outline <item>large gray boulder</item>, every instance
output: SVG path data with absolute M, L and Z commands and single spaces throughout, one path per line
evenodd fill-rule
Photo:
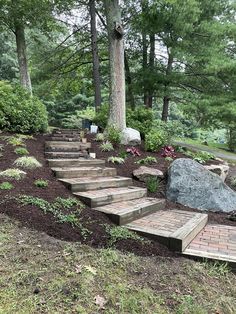
M 130 128 L 126 128 L 122 131 L 121 136 L 121 144 L 126 145 L 131 145 L 133 146 L 141 144 L 141 139 L 140 132 L 134 129 Z
M 202 210 L 230 212 L 236 209 L 236 193 L 226 185 L 218 175 L 207 170 L 200 164 L 190 159 L 176 159 L 171 165 L 168 171 L 167 198 L 172 201 L 194 208 Z

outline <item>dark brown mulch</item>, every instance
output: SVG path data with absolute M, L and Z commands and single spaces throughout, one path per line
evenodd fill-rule
M 165 178 L 161 180 L 159 188 L 156 193 L 152 193 L 148 192 L 148 196 L 153 197 L 161 198 L 165 198 L 166 192 L 167 177 L 167 173 L 170 162 L 166 161 L 161 155 L 161 152 L 146 152 L 144 148 L 144 142 L 140 146 L 136 146 L 136 147 L 142 155 L 139 157 L 134 157 L 131 155 L 126 159 L 124 164 L 113 164 L 106 162 L 106 166 L 110 167 L 114 167 L 117 169 L 118 175 L 122 176 L 131 177 L 133 178 L 134 185 L 141 187 L 146 187 L 145 183 L 143 183 L 135 179 L 132 174 L 134 170 L 140 167 L 140 165 L 135 162 L 148 156 L 154 157 L 158 160 L 156 164 L 148 165 L 147 166 L 163 171 Z M 121 146 L 115 147 L 114 151 L 108 152 L 102 152 L 99 146 L 102 144 L 95 141 L 95 135 L 88 135 L 88 138 L 92 145 L 91 151 L 96 153 L 96 157 L 107 160 L 108 156 L 119 156 L 120 153 L 125 151 L 127 147 Z M 209 222 L 211 223 L 231 225 L 236 226 L 236 221 L 229 220 L 229 215 L 225 213 L 219 213 L 207 212 L 209 215 Z M 199 210 L 194 209 L 178 204 L 167 201 L 166 204 L 166 209 L 177 209 L 193 211 L 198 212 L 204 212 Z M 236 167 L 231 165 L 230 175 L 236 175 Z M 176 153 L 177 158 L 190 158 L 182 153 Z M 216 160 L 214 161 L 208 161 L 205 165 L 216 164 L 221 164 Z M 225 182 L 230 185 L 229 179 Z M 232 190 L 236 187 L 231 186 Z
M 13 218 L 18 220 L 23 226 L 45 232 L 49 235 L 62 240 L 71 241 L 79 241 L 95 247 L 107 247 L 109 241 L 109 237 L 105 230 L 105 225 L 113 225 L 106 215 L 90 209 L 87 207 L 81 211 L 80 218 L 82 228 L 76 228 L 67 223 L 59 223 L 52 214 L 46 213 L 34 206 L 21 206 L 14 198 L 21 194 L 35 196 L 51 202 L 57 197 L 73 197 L 72 193 L 61 183 L 55 178 L 44 157 L 44 143 L 48 136 L 38 135 L 32 140 L 27 140 L 26 144 L 31 156 L 36 157 L 39 162 L 44 166 L 33 170 L 27 170 L 27 175 L 23 180 L 17 181 L 11 181 L 15 188 L 10 191 L 0 190 L 0 212 L 4 213 Z M 175 256 L 175 254 L 157 242 L 153 241 L 148 245 L 136 240 L 123 240 L 117 242 L 116 247 L 123 251 L 132 252 L 138 255 L 148 256 L 152 255 L 169 256 Z M 13 162 L 19 157 L 14 151 L 15 147 L 8 144 L 1 138 L 0 143 L 4 145 L 3 155 L 0 159 L 0 170 L 4 170 L 9 168 L 13 168 Z M 33 182 L 37 179 L 49 180 L 48 188 L 43 189 L 35 186 Z M 89 229 L 90 233 L 85 239 L 83 228 Z M 10 180 L 0 179 L 0 183 Z M 0 134 L 5 136 L 6 134 Z

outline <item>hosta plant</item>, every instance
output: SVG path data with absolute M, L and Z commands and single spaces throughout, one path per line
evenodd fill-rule
M 162 152 L 161 156 L 164 157 L 176 158 L 175 150 L 174 147 L 169 145 L 170 146 L 165 146 L 162 148 Z
M 123 164 L 125 161 L 123 158 L 114 156 L 112 156 L 108 158 L 108 162 L 120 164 Z
M 136 163 L 139 164 L 146 164 L 144 165 L 148 164 L 157 163 L 157 159 L 156 158 L 151 156 L 147 156 L 146 158 L 138 160 Z

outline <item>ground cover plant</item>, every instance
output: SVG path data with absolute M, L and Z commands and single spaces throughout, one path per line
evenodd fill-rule
M 34 181 L 34 185 L 40 188 L 47 188 L 48 186 L 48 181 L 47 180 L 39 179 Z
M 19 155 L 24 156 L 29 154 L 28 150 L 24 147 L 19 147 L 15 149 L 14 152 Z
M 42 167 L 41 163 L 39 163 L 35 157 L 29 156 L 30 157 L 25 156 L 23 157 L 18 158 L 14 161 L 14 165 L 17 165 L 15 166 L 20 167 L 28 169 L 32 169 L 40 167 Z
M 0 190 L 10 190 L 14 188 L 13 184 L 12 184 L 9 182 L 4 182 L 0 184 Z
M 151 156 L 147 156 L 146 158 L 141 159 L 136 162 L 138 164 L 143 164 L 147 165 L 150 164 L 157 163 L 157 159 L 156 158 Z
M 26 172 L 23 171 L 19 169 L 15 168 L 10 168 L 0 172 L 0 177 L 1 177 L 14 180 L 19 180 L 23 179 L 26 175 Z
M 108 158 L 107 161 L 112 163 L 115 164 L 113 163 L 122 164 L 125 162 L 125 159 L 120 157 L 114 156 L 112 156 Z
M 101 151 L 105 152 L 109 152 L 114 150 L 114 148 L 111 142 L 107 141 L 105 142 L 103 142 L 100 146 Z

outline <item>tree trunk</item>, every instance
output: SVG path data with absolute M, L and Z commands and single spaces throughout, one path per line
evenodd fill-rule
M 155 55 L 155 34 L 151 34 L 150 37 L 150 48 L 149 65 L 149 69 L 150 73 L 152 71 L 154 67 Z M 148 108 L 152 108 L 153 98 L 153 89 L 151 85 L 150 86 L 148 93 L 148 99 L 147 106 Z
M 91 34 L 92 58 L 93 56 L 93 78 L 95 97 L 95 107 L 96 111 L 101 105 L 101 84 L 99 66 L 100 68 L 98 53 L 97 39 L 96 18 L 95 0 L 90 0 L 89 5 L 90 16 Z
M 172 54 L 168 52 L 168 61 L 166 71 L 166 82 L 164 86 L 164 91 L 163 104 L 162 117 L 162 121 L 167 122 L 169 113 L 169 105 L 170 99 L 171 99 L 169 94 L 170 94 L 169 86 L 170 84 L 170 77 L 169 77 L 172 71 L 173 61 L 173 56 Z
M 147 35 L 145 30 L 143 30 L 142 35 L 142 54 L 143 58 L 142 62 L 143 72 L 143 92 L 144 102 L 144 106 L 148 107 L 148 86 L 146 78 L 147 74 L 148 62 L 148 54 L 147 50 L 148 48 Z M 147 9 L 147 2 L 146 0 L 142 0 L 141 2 L 142 12 L 143 13 L 145 14 Z
M 121 13 L 119 5 L 119 0 L 104 0 L 105 6 L 106 15 L 108 32 L 109 46 L 109 54 L 110 76 L 110 110 L 108 122 L 109 125 L 115 125 L 119 130 L 123 130 L 126 126 L 126 120 L 125 97 L 125 81 L 124 58 L 124 46 L 123 35 L 124 37 L 123 27 L 121 21 Z
M 15 21 L 15 32 L 17 52 L 18 62 L 19 66 L 20 80 L 21 85 L 25 88 L 28 89 L 31 94 L 32 94 L 32 88 L 30 76 L 28 69 L 27 57 L 26 52 L 26 44 L 25 37 L 24 28 L 20 22 Z
M 128 96 L 127 99 L 130 103 L 132 111 L 133 110 L 135 109 L 135 102 L 133 93 L 132 82 L 131 71 L 130 73 L 129 63 L 127 55 L 127 54 L 124 50 L 124 55 L 125 69 L 127 81 L 128 92 Z

